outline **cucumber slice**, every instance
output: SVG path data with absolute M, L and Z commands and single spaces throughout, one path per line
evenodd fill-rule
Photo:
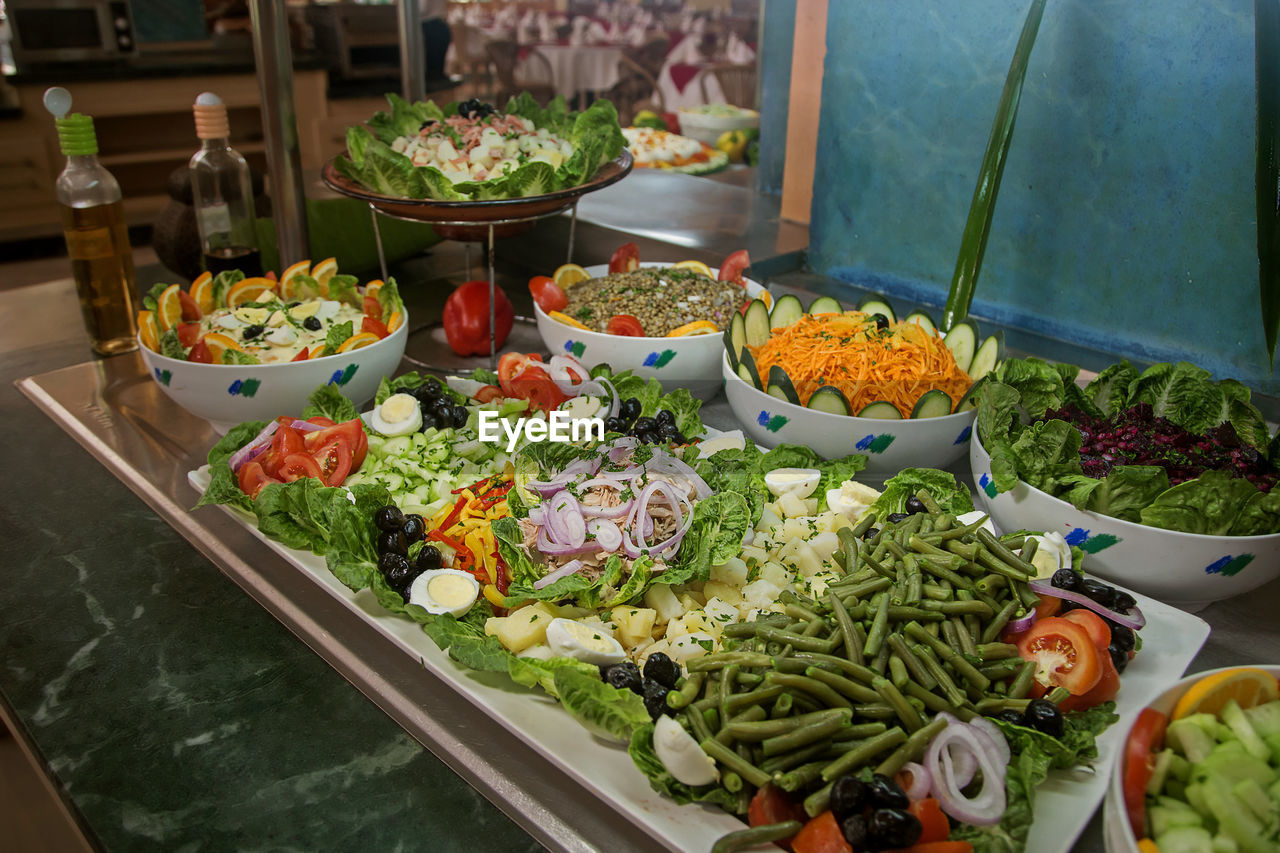
M 800 405 L 800 397 L 791 379 L 780 366 L 775 364 L 771 367 L 768 378 L 767 393 L 773 396 L 796 405 Z
M 738 349 L 733 346 L 732 336 L 730 330 L 726 329 L 723 334 L 723 343 L 725 350 L 731 369 L 736 372 L 739 362 Z
M 803 305 L 797 297 L 791 294 L 785 294 L 777 299 L 770 314 L 769 323 L 771 329 L 786 328 L 800 319 L 804 312 Z
M 831 414 L 850 415 L 851 409 L 843 393 L 835 387 L 824 385 L 815 390 L 807 404 L 807 408 Z
M 740 358 L 740 354 L 746 345 L 746 340 L 745 321 L 742 314 L 735 312 L 728 329 L 730 340 L 729 348 L 735 365 Z
M 922 310 L 916 310 L 907 315 L 903 321 L 908 323 L 915 322 L 932 335 L 936 333 L 936 326 L 929 314 Z
M 917 419 L 944 416 L 950 414 L 952 409 L 952 403 L 947 393 L 937 388 L 926 391 L 919 399 L 912 410 L 911 419 Z
M 986 381 L 986 377 L 984 377 L 973 383 L 957 404 L 955 409 L 956 413 L 968 411 L 977 407 L 976 392 Z
M 890 323 L 896 322 L 896 317 L 886 297 L 879 294 L 872 294 L 858 306 L 858 310 L 866 314 L 880 314 L 886 318 Z
M 857 413 L 857 417 L 864 418 L 891 420 L 897 420 L 902 419 L 901 413 L 894 405 L 886 401 L 875 401 L 868 404 L 861 410 Z
M 972 379 L 977 380 L 992 372 L 1003 358 L 1004 351 L 1003 332 L 997 332 L 982 341 L 981 345 L 977 349 L 967 371 Z
M 762 390 L 762 384 L 756 364 L 749 350 L 743 349 L 740 354 L 740 361 L 737 371 L 740 377 L 749 383 L 758 390 Z
M 748 347 L 760 347 L 768 341 L 770 334 L 770 320 L 768 308 L 762 300 L 756 298 L 748 306 L 744 320 L 745 342 Z
M 959 368 L 967 372 L 971 366 L 977 346 L 977 331 L 975 326 L 967 321 L 961 321 L 945 334 L 944 342 L 951 352 Z
M 843 313 L 843 308 L 839 301 L 832 297 L 828 296 L 821 296 L 814 300 L 809 306 L 808 313 L 812 314 L 833 313 Z

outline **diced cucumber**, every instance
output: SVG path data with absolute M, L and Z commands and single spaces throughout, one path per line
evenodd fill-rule
M 986 376 L 973 383 L 957 404 L 955 410 L 957 413 L 971 410 L 977 408 L 978 403 L 975 394 L 976 390 L 987 380 Z
M 1278 808 L 1276 803 L 1271 800 L 1266 791 L 1255 781 L 1251 779 L 1246 779 L 1235 784 L 1232 789 L 1233 794 L 1248 807 L 1251 812 L 1261 821 L 1265 824 L 1273 822 L 1277 817 Z
M 1268 746 L 1271 752 L 1271 762 L 1276 765 L 1280 766 L 1280 732 L 1264 737 L 1264 741 Z
M 852 413 L 848 401 L 840 390 L 831 386 L 821 386 L 812 394 L 807 404 L 808 408 L 832 414 L 848 415 Z
M 732 354 L 732 358 L 735 365 L 740 359 L 740 354 L 746 345 L 746 338 L 745 321 L 742 314 L 735 313 L 732 319 L 728 330 L 730 338 L 729 348 Z
M 803 316 L 804 312 L 803 305 L 797 297 L 791 294 L 785 294 L 776 300 L 769 317 L 769 324 L 771 329 L 785 328 L 793 324 Z
M 1244 711 L 1246 717 L 1259 736 L 1265 738 L 1269 735 L 1280 734 L 1280 701 L 1272 701 L 1255 706 Z
M 1201 784 L 1197 783 L 1187 785 L 1184 793 L 1186 801 L 1190 805 L 1203 817 L 1212 817 L 1203 795 L 1203 788 Z
M 732 337 L 730 330 L 726 329 L 723 334 L 723 344 L 729 363 L 731 369 L 736 372 L 739 362 L 738 349 L 733 346 Z M 739 315 L 735 315 L 735 320 L 740 319 Z
M 1156 836 L 1155 841 L 1161 853 L 1213 853 L 1211 834 L 1203 828 L 1182 826 L 1174 828 L 1163 834 Z
M 741 378 L 750 383 L 756 388 L 762 390 L 763 386 L 756 363 L 749 350 L 745 349 L 740 352 L 741 360 L 738 369 L 738 373 Z
M 1209 811 L 1218 822 L 1219 832 L 1232 838 L 1240 845 L 1241 849 L 1250 853 L 1264 853 L 1273 849 L 1266 839 L 1263 825 L 1233 792 L 1230 783 L 1216 774 L 1210 776 L 1201 787 L 1202 795 Z
M 1166 737 L 1167 743 L 1194 765 L 1205 759 L 1213 750 L 1215 745 L 1211 737 L 1189 717 L 1169 722 Z
M 864 418 L 892 420 L 898 420 L 902 419 L 901 414 L 895 405 L 886 401 L 875 401 L 866 405 L 857 413 L 857 417 Z
M 777 398 L 800 406 L 799 395 L 791 379 L 780 366 L 775 364 L 769 370 L 767 393 Z
M 1232 784 L 1245 779 L 1252 779 L 1264 787 L 1273 783 L 1277 778 L 1276 771 L 1269 766 L 1267 762 L 1257 759 L 1243 749 L 1230 749 L 1231 744 L 1223 744 L 1198 762 L 1193 762 L 1192 777 L 1202 783 L 1210 776 L 1220 777 Z
M 891 323 L 896 322 L 896 317 L 886 297 L 880 294 L 871 294 L 858 306 L 858 310 L 865 314 L 879 314 L 883 316 Z
M 1181 827 L 1203 827 L 1203 821 L 1199 814 L 1190 808 L 1175 809 L 1159 806 L 1151 806 L 1148 811 L 1149 823 L 1149 833 L 1151 837 L 1160 837 L 1172 830 Z
M 1190 778 L 1191 768 L 1191 764 L 1184 758 L 1174 753 L 1172 757 L 1170 768 L 1170 777 L 1185 782 Z
M 958 367 L 962 370 L 968 372 L 972 363 L 977 346 L 977 331 L 973 324 L 966 321 L 961 321 L 951 328 L 944 337 L 944 343 L 949 348 Z
M 1240 847 L 1232 837 L 1219 833 L 1212 838 L 1212 847 L 1213 853 L 1239 853 Z
M 1250 724 L 1239 705 L 1234 699 L 1229 699 L 1221 712 L 1221 718 L 1243 745 L 1250 755 L 1265 761 L 1270 758 L 1270 750 Z
M 1163 788 L 1170 771 L 1175 755 L 1171 749 L 1166 749 L 1156 754 L 1152 775 L 1149 779 L 1146 788 L 1148 794 L 1154 796 L 1159 794 Z
M 927 391 L 919 398 L 912 410 L 911 419 L 918 419 L 943 416 L 950 414 L 952 409 L 952 402 L 946 392 L 935 388 Z
M 977 348 L 967 372 L 975 381 L 992 372 L 1003 358 L 1004 347 L 1003 340 L 1003 332 L 997 332 L 982 341 L 981 345 Z
M 843 313 L 843 308 L 839 301 L 832 297 L 828 296 L 820 296 L 811 303 L 808 310 L 809 314 L 838 313 Z
M 762 346 L 767 342 L 770 336 L 770 320 L 768 308 L 762 300 L 756 299 L 749 304 L 744 318 L 745 330 L 745 338 L 747 346 L 755 348 Z
M 932 334 L 936 333 L 936 325 L 928 313 L 922 310 L 917 310 L 910 313 L 904 318 L 904 322 L 909 323 L 913 322 L 918 324 L 926 331 Z

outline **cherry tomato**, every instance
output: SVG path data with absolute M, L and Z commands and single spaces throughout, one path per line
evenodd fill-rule
M 1083 626 L 1089 635 L 1095 647 L 1104 653 L 1111 642 L 1111 629 L 1101 617 L 1088 609 L 1075 609 L 1063 615 L 1063 618 Z
M 950 833 L 950 823 L 936 799 L 931 797 L 915 801 L 910 803 L 908 811 L 920 821 L 922 828 L 922 832 L 916 844 L 942 841 L 946 840 Z
M 386 337 L 389 333 L 386 325 L 379 319 L 367 315 L 362 318 L 361 330 L 375 334 L 381 339 Z
M 176 330 L 180 344 L 185 348 L 189 348 L 194 346 L 200 338 L 200 324 L 197 322 L 186 322 L 178 325 Z
M 1102 675 L 1102 667 L 1097 650 L 1085 629 L 1078 624 L 1060 617 L 1049 617 L 1036 623 L 1018 639 L 1019 654 L 1024 659 L 1033 661 L 1037 664 L 1036 681 L 1052 686 L 1063 686 L 1076 695 L 1085 695 L 1097 685 Z
M 609 261 L 608 270 L 610 274 L 614 274 L 633 271 L 639 268 L 639 250 L 637 244 L 630 242 L 621 246 L 614 252 Z
M 243 465 L 237 473 L 237 479 L 242 491 L 251 498 L 256 498 L 261 489 L 270 483 L 281 481 L 266 474 L 262 466 L 258 461 L 254 460 Z
M 1140 838 L 1146 836 L 1145 791 L 1154 770 L 1154 753 L 1163 747 L 1168 721 L 1166 715 L 1147 707 L 1140 713 L 1126 742 L 1123 773 L 1123 791 L 1125 806 L 1135 837 Z
M 747 250 L 738 250 L 727 257 L 722 263 L 718 272 L 718 280 L 737 282 L 744 286 L 743 273 L 750 264 L 749 256 Z
M 620 336 L 641 337 L 645 336 L 643 326 L 637 318 L 631 315 L 620 314 L 612 316 L 606 327 L 606 333 Z
M 194 344 L 187 355 L 189 361 L 197 363 L 212 363 L 212 354 L 205 342 L 201 339 Z
M 1052 596 L 1040 595 L 1040 603 L 1036 606 L 1035 611 L 1037 620 L 1057 615 L 1061 609 L 1062 599 Z
M 309 356 L 309 348 L 305 347 L 297 353 L 291 361 L 304 361 L 308 360 Z
M 803 823 L 808 820 L 802 806 L 778 787 L 770 783 L 758 789 L 750 801 L 748 811 L 748 824 L 753 827 L 793 820 Z
M 565 292 L 552 278 L 545 276 L 535 276 L 529 280 L 529 290 L 535 302 L 544 313 L 548 313 L 552 311 L 562 311 L 568 304 L 568 298 Z
M 846 840 L 832 812 L 828 810 L 806 823 L 792 840 L 791 847 L 793 853 L 853 853 L 853 848 Z
M 499 386 L 491 385 L 484 385 L 473 395 L 476 400 L 482 403 L 486 403 L 504 396 L 504 392 Z
M 365 295 L 362 300 L 362 310 L 365 316 L 381 320 L 382 308 L 376 296 L 369 296 Z
M 1071 695 L 1058 704 L 1063 712 L 1088 709 L 1104 702 L 1113 700 L 1119 691 L 1120 685 L 1120 676 L 1109 653 L 1104 648 L 1096 651 L 1100 666 L 1100 678 L 1093 688 L 1081 695 Z
M 189 293 L 180 290 L 178 293 L 179 303 L 181 307 L 181 312 L 182 320 L 186 322 L 191 322 L 198 321 L 202 318 L 203 314 L 197 303 Z
M 323 479 L 321 468 L 315 459 L 305 453 L 297 452 L 284 457 L 279 468 L 278 476 L 284 482 L 292 482 L 303 477 L 311 477 L 318 480 Z

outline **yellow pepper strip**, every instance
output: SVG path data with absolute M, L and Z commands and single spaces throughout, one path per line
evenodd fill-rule
M 504 598 L 497 588 L 494 584 L 486 584 L 483 588 L 483 593 L 485 597 L 490 603 L 496 607 L 504 607 Z

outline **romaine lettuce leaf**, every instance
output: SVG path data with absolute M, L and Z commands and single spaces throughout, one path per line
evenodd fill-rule
M 1020 412 L 1020 397 L 1016 388 L 988 378 L 975 393 L 978 408 L 976 427 L 983 446 L 990 454 L 993 442 L 1000 439 L 1007 439 L 1021 429 Z M 998 487 L 1002 492 L 1008 489 Z
M 1018 474 L 1031 485 L 1053 494 L 1057 494 L 1057 487 L 1064 476 L 1082 473 L 1079 451 L 1082 441 L 1080 432 L 1065 421 L 1058 420 L 1036 421 L 1022 432 L 1014 442 L 1012 447 L 1017 463 Z
M 1164 417 L 1192 432 L 1200 433 L 1222 422 L 1226 417 L 1223 389 L 1213 382 L 1208 371 L 1187 362 L 1153 364 L 1130 384 L 1130 405 L 1146 402 L 1151 405 L 1156 416 Z
M 1163 492 L 1140 512 L 1141 523 L 1160 528 L 1197 534 L 1226 535 L 1230 532 L 1242 510 L 1258 491 L 1248 480 L 1231 476 L 1222 471 L 1206 471 L 1197 478 L 1179 484 Z
M 666 570 L 654 577 L 654 583 L 675 584 L 708 579 L 712 566 L 722 564 L 739 553 L 745 535 L 752 523 L 750 506 L 742 495 L 734 492 L 718 492 L 695 504 L 693 522 L 681 544 L 677 555 Z
M 364 152 L 368 145 L 377 139 L 365 125 L 356 125 L 348 128 L 346 135 L 347 149 L 350 161 L 357 169 L 362 168 L 364 163 Z
M 1105 415 L 1110 416 L 1129 407 L 1129 386 L 1139 377 L 1139 372 L 1126 359 L 1104 369 L 1085 389 L 1086 394 Z
M 1166 470 L 1159 466 L 1125 465 L 1112 468 L 1105 479 L 1098 479 L 1082 475 L 1066 475 L 1058 482 L 1069 489 L 1061 497 L 1080 509 L 1085 509 L 1136 523 L 1140 521 L 1140 510 L 1149 504 L 1162 492 L 1169 488 L 1169 479 Z
M 709 803 L 731 813 L 737 810 L 736 796 L 717 784 L 694 788 L 677 781 L 666 768 L 656 754 L 653 744 L 654 723 L 648 723 L 637 728 L 632 734 L 628 748 L 628 753 L 637 767 L 648 779 L 652 788 L 681 805 L 694 802 Z
M 995 377 L 998 382 L 1011 387 L 1019 394 L 1021 407 L 1033 418 L 1042 417 L 1046 410 L 1062 407 L 1065 399 L 1063 376 L 1055 366 L 1040 359 L 1028 357 L 1024 359 L 1007 359 L 995 370 Z
M 927 491 L 943 511 L 956 516 L 973 510 L 972 497 L 967 487 L 958 483 L 953 475 L 945 471 L 928 468 L 907 468 L 887 480 L 880 496 L 870 508 L 882 522 L 889 514 L 906 512 L 906 500 L 921 491 Z
M 561 669 L 573 669 L 589 677 L 598 674 L 598 667 L 572 658 L 558 657 L 547 659 L 524 658 L 512 655 L 509 663 L 508 674 L 515 683 L 530 687 L 540 687 L 551 696 L 558 698 L 555 683 L 555 673 Z
M 246 445 L 266 427 L 267 423 L 262 421 L 249 421 L 231 428 L 208 452 L 207 460 L 210 470 L 210 481 L 194 508 L 215 504 L 228 505 L 252 513 L 253 500 L 240 489 L 236 476 L 227 461 L 238 450 Z
M 1247 500 L 1234 521 L 1229 533 L 1234 536 L 1269 534 L 1280 531 L 1280 488 L 1266 493 L 1260 492 Z
M 341 392 L 336 385 L 325 385 L 317 388 L 308 398 L 308 404 L 301 413 L 301 418 L 305 420 L 314 417 L 323 417 L 331 419 L 336 423 L 343 423 L 358 417 L 355 405 L 345 396 Z
M 598 675 L 590 675 L 574 668 L 561 667 L 554 672 L 554 686 L 562 704 L 588 731 L 609 739 L 629 742 L 635 731 L 651 721 L 640 696 L 628 690 L 616 688 L 601 681 Z

